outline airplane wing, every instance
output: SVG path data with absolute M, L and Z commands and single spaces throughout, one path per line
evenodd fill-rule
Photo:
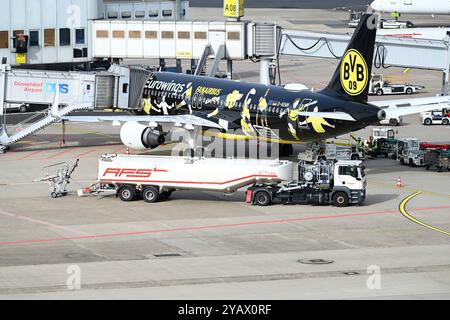
M 342 112 L 305 112 L 299 111 L 298 114 L 299 116 L 308 117 L 319 117 L 329 119 L 339 120 L 350 121 L 356 121 L 352 116 L 346 113 Z
M 386 113 L 386 119 L 390 119 L 408 115 L 439 109 L 448 108 L 449 106 L 450 105 L 442 104 L 429 104 L 427 105 L 418 106 L 404 107 L 393 107 L 385 109 L 383 109 Z
M 140 116 L 126 115 L 112 116 L 108 116 L 101 115 L 97 116 L 70 116 L 62 117 L 62 120 L 76 122 L 104 122 L 108 121 L 117 122 L 148 122 L 150 126 L 156 126 L 160 123 L 167 124 L 172 124 L 175 126 L 190 126 L 205 127 L 221 129 L 226 129 L 225 124 L 217 123 L 213 121 L 209 120 L 193 115 L 183 115 L 161 116 L 145 116 L 147 115 Z
M 437 109 L 449 108 L 450 104 L 450 96 L 438 96 L 434 97 L 417 98 L 409 99 L 405 99 L 389 100 L 370 102 L 370 103 L 379 107 L 386 112 L 386 119 L 390 119 L 399 117 L 423 112 L 430 111 Z
M 377 106 L 385 110 L 385 109 L 393 107 L 404 108 L 408 107 L 421 106 L 429 106 L 439 108 L 438 104 L 450 104 L 450 96 L 438 96 L 434 97 L 426 97 L 422 98 L 402 99 L 391 100 L 373 101 L 368 102 L 373 105 Z M 432 110 L 430 109 L 425 111 Z

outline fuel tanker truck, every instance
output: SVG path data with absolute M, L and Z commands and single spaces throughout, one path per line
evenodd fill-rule
M 173 192 L 181 190 L 213 191 L 230 194 L 247 187 L 246 199 L 249 204 L 261 206 L 267 206 L 273 203 L 279 203 L 330 204 L 341 207 L 351 204 L 362 204 L 366 194 L 366 180 L 363 166 L 361 161 L 321 161 L 311 165 L 302 161 L 298 162 L 298 168 L 294 168 L 294 162 L 282 160 L 252 159 L 232 159 L 193 157 L 156 156 L 142 155 L 113 155 L 104 155 L 99 159 L 98 172 L 98 181 L 84 190 L 79 190 L 79 196 L 110 193 L 115 195 L 123 201 L 131 201 L 142 199 L 148 203 L 153 203 L 168 200 Z M 294 181 L 294 171 L 298 173 L 298 179 Z

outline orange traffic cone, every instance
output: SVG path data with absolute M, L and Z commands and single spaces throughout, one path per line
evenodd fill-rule
M 402 188 L 403 187 L 401 179 L 401 177 L 398 177 L 396 187 L 398 188 Z

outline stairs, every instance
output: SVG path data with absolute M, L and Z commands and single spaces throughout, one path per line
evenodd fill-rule
M 92 108 L 92 104 L 74 104 L 76 105 L 67 106 L 60 109 L 55 112 L 49 111 L 49 114 L 44 118 L 32 124 L 26 128 L 15 134 L 11 136 L 7 135 L 5 128 L 1 128 L 0 137 L 0 149 L 5 150 L 9 146 L 39 131 L 58 121 L 63 117 L 74 111 L 88 109 Z

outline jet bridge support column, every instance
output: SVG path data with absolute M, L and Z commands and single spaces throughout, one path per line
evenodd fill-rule
M 260 83 L 265 85 L 269 85 L 271 81 L 270 80 L 270 65 L 272 61 L 272 59 L 270 59 L 262 58 L 260 61 Z

